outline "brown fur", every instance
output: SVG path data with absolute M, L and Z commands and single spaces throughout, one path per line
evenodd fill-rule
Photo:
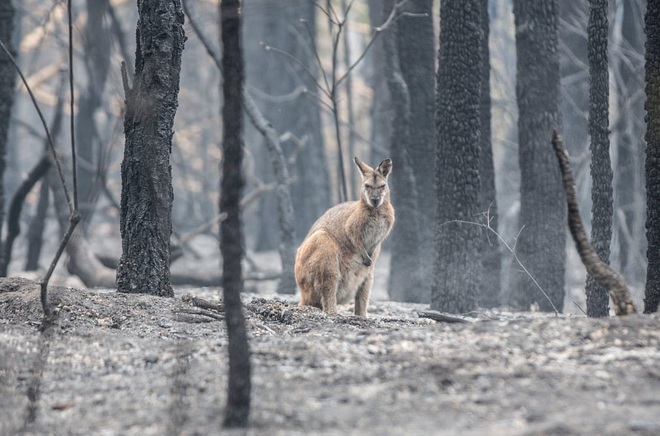
M 355 157 L 355 162 L 362 173 L 362 187 L 359 201 L 341 203 L 331 208 L 315 222 L 297 251 L 295 265 L 296 282 L 301 292 L 300 305 L 316 306 L 329 313 L 337 312 L 337 304 L 347 304 L 353 299 L 355 303 L 355 315 L 367 317 L 367 307 L 373 282 L 375 262 L 379 254 L 382 241 L 387 237 L 395 221 L 394 210 L 390 202 L 387 180 L 392 166 L 390 159 L 383 160 L 375 170 Z
M 579 210 L 577 200 L 575 179 L 572 172 L 565 147 L 559 134 L 555 131 L 553 135 L 553 148 L 558 159 L 567 199 L 568 211 L 568 226 L 576 245 L 577 250 L 584 265 L 588 272 L 598 284 L 607 290 L 614 303 L 614 307 L 616 315 L 623 315 L 637 313 L 627 285 L 622 277 L 602 261 L 590 243 L 585 231 Z

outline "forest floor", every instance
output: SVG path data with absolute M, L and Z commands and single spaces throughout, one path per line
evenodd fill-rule
M 373 434 L 377 435 L 460 434 L 516 435 L 521 434 L 660 434 L 660 315 L 641 315 L 602 319 L 492 310 L 474 313 L 462 323 L 438 323 L 417 315 L 426 306 L 380 301 L 372 302 L 369 319 L 354 318 L 346 305 L 338 315 L 329 316 L 316 309 L 296 307 L 294 297 L 244 295 L 253 369 L 252 410 L 248 434 Z M 53 287 L 49 298 L 60 314 L 52 335 L 39 334 L 41 311 L 37 285 L 22 279 L 0 279 L 0 434 L 106 435 L 221 434 L 227 377 L 226 330 L 217 288 L 177 290 L 175 299 Z M 205 307 L 200 299 L 218 304 Z

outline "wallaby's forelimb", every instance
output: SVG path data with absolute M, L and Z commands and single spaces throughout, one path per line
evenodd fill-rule
M 567 200 L 568 212 L 568 224 L 570 232 L 575 242 L 578 253 L 587 271 L 599 285 L 606 289 L 613 301 L 616 315 L 623 315 L 637 313 L 632 300 L 628 286 L 622 277 L 601 260 L 589 241 L 584 228 L 577 201 L 575 178 L 571 169 L 567 153 L 560 135 L 555 130 L 552 141 L 553 147 L 558 159 Z

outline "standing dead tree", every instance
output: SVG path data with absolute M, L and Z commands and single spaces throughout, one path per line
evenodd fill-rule
M 415 176 L 412 166 L 410 153 L 413 146 L 410 136 L 411 118 L 411 98 L 408 86 L 401 71 L 399 53 L 397 45 L 398 26 L 395 22 L 389 28 L 383 39 L 383 44 L 386 66 L 386 78 L 391 97 L 393 117 L 397 121 L 393 123 L 389 149 L 393 160 L 397 166 L 398 175 L 392 185 L 393 198 L 397 207 L 397 226 L 392 235 L 393 248 L 391 257 L 388 293 L 392 300 L 426 303 L 430 300 L 430 295 L 426 293 L 420 260 L 421 232 L 419 207 Z M 384 3 L 384 13 L 388 15 L 396 13 L 395 0 L 390 0 Z
M 185 39 L 183 25 L 184 17 L 180 0 L 159 1 L 155 0 L 138 1 L 139 16 L 136 34 L 137 43 L 136 62 L 133 87 L 129 86 L 125 63 L 121 66 L 126 101 L 125 128 L 126 142 L 121 172 L 122 182 L 120 225 L 122 240 L 122 254 L 117 271 L 117 291 L 131 293 L 145 293 L 162 296 L 174 296 L 170 278 L 170 239 L 172 232 L 172 208 L 173 194 L 170 158 L 172 143 L 174 117 L 177 111 L 181 60 Z
M 243 288 L 242 270 L 241 261 L 243 257 L 242 237 L 240 213 L 240 196 L 243 183 L 242 170 L 243 148 L 243 101 L 244 69 L 241 45 L 240 5 L 239 0 L 222 0 L 220 4 L 221 38 L 223 50 L 222 64 L 223 72 L 223 82 L 222 86 L 224 101 L 222 112 L 223 122 L 223 134 L 222 143 L 223 155 L 220 204 L 220 212 L 228 215 L 221 225 L 220 244 L 223 261 L 223 291 L 227 326 L 229 359 L 229 376 L 227 405 L 225 410 L 224 427 L 247 427 L 250 409 L 251 379 L 251 369 L 247 334 L 240 293 Z
M 607 34 L 608 30 L 607 0 L 589 0 L 588 49 L 590 83 L 589 88 L 589 121 L 590 149 L 592 154 L 591 173 L 593 181 L 592 188 L 592 219 L 591 240 L 600 259 L 609 264 L 612 229 L 613 205 L 612 181 L 613 175 L 610 158 L 609 125 L 609 99 L 608 46 Z M 609 314 L 607 292 L 597 284 L 595 278 L 589 275 L 587 279 L 586 291 L 587 299 L 587 315 L 593 317 L 603 317 Z
M 657 311 L 660 301 L 660 158 L 660 0 L 648 0 L 645 18 L 645 29 L 647 37 L 645 59 L 645 88 L 647 97 L 646 108 L 647 129 L 645 137 L 647 143 L 646 170 L 647 221 L 646 225 L 648 244 L 647 256 L 648 260 L 647 280 L 645 292 L 644 313 L 652 313 Z
M 4 177 L 6 165 L 6 158 L 7 144 L 9 129 L 9 122 L 12 110 L 16 76 L 14 67 L 10 61 L 8 56 L 0 51 L 0 234 L 2 233 L 2 229 L 5 216 L 5 194 Z M 13 33 L 15 12 L 11 0 L 4 0 L 0 2 L 0 41 L 12 50 L 11 39 Z M 3 250 L 0 242 L 0 264 L 7 264 L 8 260 L 1 258 Z

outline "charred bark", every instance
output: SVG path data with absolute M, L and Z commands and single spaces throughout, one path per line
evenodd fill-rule
M 437 199 L 435 181 L 436 144 L 435 113 L 435 51 L 432 7 L 434 3 L 430 0 L 419 0 L 405 3 L 402 12 L 411 14 L 401 16 L 396 23 L 396 31 L 398 63 L 405 90 L 409 96 L 408 113 L 405 124 L 406 129 L 405 140 L 401 141 L 403 122 L 399 111 L 393 115 L 391 143 L 392 157 L 397 168 L 397 176 L 392 179 L 394 203 L 397 208 L 397 225 L 392 236 L 393 252 L 393 261 L 396 251 L 397 227 L 409 222 L 413 229 L 418 229 L 418 233 L 407 241 L 411 244 L 418 244 L 414 251 L 416 257 L 415 261 L 422 277 L 431 277 L 433 268 L 433 225 L 436 211 Z M 430 302 L 431 280 L 415 280 L 415 288 L 408 286 L 409 295 L 405 301 Z M 414 175 L 412 186 L 416 192 L 416 198 L 406 199 L 408 190 L 399 189 L 399 180 L 410 185 L 408 171 Z M 416 217 L 411 217 L 418 223 L 414 223 L 400 213 L 406 202 L 415 203 Z M 400 161 L 395 152 L 407 155 L 407 159 Z M 386 76 L 390 76 L 390 65 L 384 68 Z M 402 147 L 401 153 L 392 147 Z M 397 85 L 389 79 L 390 87 Z M 393 102 L 392 108 L 401 105 Z M 411 269 L 411 275 L 417 270 Z
M 2 233 L 2 229 L 5 218 L 5 190 L 4 177 L 6 165 L 6 159 L 8 135 L 14 96 L 14 90 L 16 75 L 15 67 L 3 50 L 0 50 L 0 234 Z M 15 58 L 16 54 L 11 43 L 14 26 L 14 21 L 15 11 L 12 4 L 12 0 L 0 0 L 0 39 Z M 4 259 L 0 257 L 0 263 L 5 265 L 5 271 L 9 259 Z M 1 240 L 0 242 L 0 256 L 4 253 Z
M 507 303 L 520 310 L 528 310 L 537 303 L 542 311 L 562 310 L 565 292 L 565 251 L 566 231 L 563 223 L 567 208 L 564 202 L 561 176 L 553 157 L 553 151 L 548 145 L 548 140 L 559 123 L 558 111 L 560 87 L 559 74 L 557 0 L 534 2 L 523 0 L 513 0 L 513 6 L 516 30 L 517 68 L 517 81 L 516 90 L 519 113 L 518 125 L 519 135 L 519 162 L 521 174 L 519 227 L 523 227 L 517 241 L 517 255 L 545 293 L 537 292 L 535 285 L 529 277 L 520 273 L 516 266 L 512 266 L 510 293 Z
M 609 83 L 607 41 L 608 36 L 607 0 L 589 0 L 588 50 L 589 68 L 590 79 L 589 120 L 590 147 L 592 156 L 591 168 L 592 182 L 592 219 L 591 242 L 600 259 L 609 265 L 613 213 L 612 204 L 612 172 L 610 159 L 609 126 Z M 586 286 L 587 306 L 587 315 L 591 317 L 603 317 L 609 314 L 609 299 L 606 290 L 596 282 L 593 276 L 589 273 Z
M 481 260 L 479 251 L 481 231 L 476 225 L 460 223 L 455 221 L 472 221 L 479 211 L 479 199 L 480 181 L 478 172 L 480 139 L 480 110 L 482 43 L 480 0 L 450 0 L 442 2 L 440 15 L 441 23 L 439 65 L 437 76 L 436 123 L 437 127 L 437 150 L 436 183 L 438 187 L 438 200 L 435 230 L 435 267 L 430 309 L 455 313 L 469 312 L 477 307 L 478 287 L 480 282 Z
M 426 302 L 430 301 L 430 292 L 426 293 L 424 288 L 421 274 L 420 225 L 417 189 L 410 156 L 413 143 L 410 138 L 411 126 L 411 98 L 408 86 L 401 73 L 397 42 L 398 30 L 397 23 L 392 23 L 384 36 L 383 46 L 386 62 L 385 71 L 392 104 L 392 135 L 389 149 L 398 174 L 392 183 L 392 198 L 397 210 L 397 224 L 392 233 L 392 250 L 388 291 L 390 298 L 397 301 Z M 395 0 L 385 1 L 384 16 L 388 17 L 395 6 Z
M 220 6 L 223 82 L 222 88 L 224 100 L 222 112 L 223 120 L 223 137 L 222 146 L 224 158 L 222 165 L 220 212 L 226 214 L 226 218 L 221 224 L 220 247 L 223 260 L 223 289 L 228 338 L 229 368 L 228 399 L 224 417 L 224 427 L 247 427 L 250 409 L 251 381 L 251 369 L 247 334 L 241 298 L 243 283 L 241 262 L 243 258 L 243 245 L 240 212 L 240 195 L 244 183 L 242 172 L 243 148 L 243 103 L 244 67 L 241 49 L 241 37 L 240 2 L 236 0 L 222 0 Z
M 483 220 L 493 231 L 498 232 L 498 213 L 495 183 L 495 174 L 491 138 L 491 111 L 490 78 L 489 23 L 488 0 L 480 0 L 481 24 L 483 35 L 481 46 L 482 55 L 481 72 L 481 90 L 480 123 L 481 133 L 479 155 L 479 174 L 481 185 L 479 196 L 480 211 L 484 216 Z M 491 233 L 485 233 L 481 240 L 482 270 L 478 301 L 480 307 L 492 308 L 500 305 L 501 283 L 501 248 L 498 239 Z
M 647 130 L 645 136 L 647 145 L 646 166 L 647 220 L 646 224 L 648 245 L 647 255 L 648 263 L 647 277 L 644 302 L 644 313 L 650 313 L 657 312 L 660 299 L 660 0 L 648 0 L 645 18 L 646 43 L 645 62 L 645 87 L 647 98 L 645 106 L 646 112 Z
M 136 63 L 133 87 L 129 87 L 124 66 L 123 71 L 126 105 L 124 128 L 126 141 L 121 171 L 122 183 L 120 226 L 122 241 L 122 255 L 117 272 L 118 292 L 145 293 L 162 296 L 173 296 L 169 266 L 173 192 L 170 160 L 174 118 L 178 105 L 178 99 L 181 59 L 185 38 L 183 27 L 184 18 L 180 0 L 157 1 L 153 0 L 143 0 L 138 3 L 139 18 L 136 33 Z

